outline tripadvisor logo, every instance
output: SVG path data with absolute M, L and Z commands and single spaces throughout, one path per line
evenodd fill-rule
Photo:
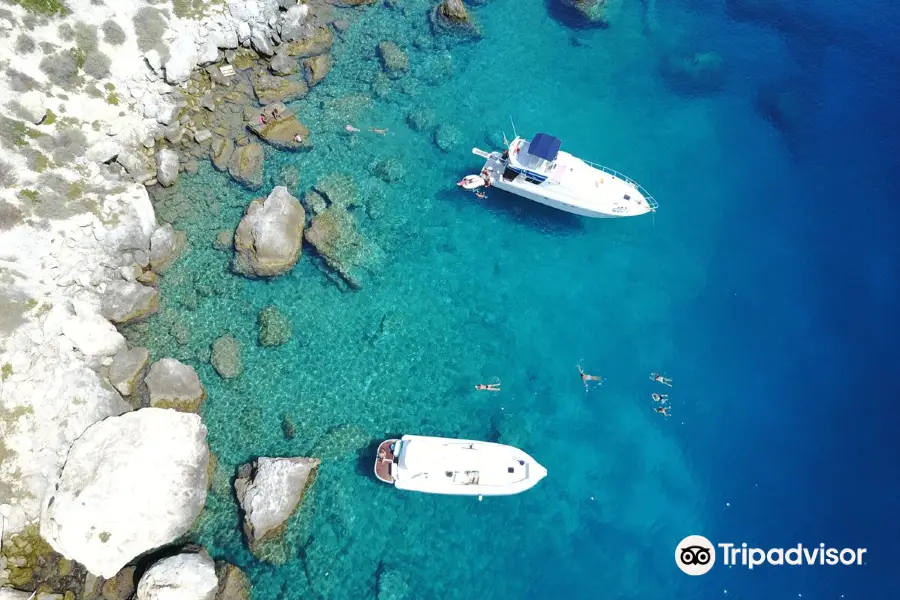
M 703 536 L 692 535 L 687 537 L 677 545 L 675 553 L 676 564 L 684 573 L 694 576 L 706 574 L 716 563 L 717 547 L 723 566 L 745 566 L 750 570 L 762 565 L 781 566 L 785 565 L 794 566 L 807 565 L 834 566 L 839 564 L 847 566 L 863 564 L 863 556 L 867 552 L 867 548 L 840 548 L 826 547 L 824 543 L 811 547 L 806 547 L 801 544 L 787 548 L 773 548 L 766 550 L 760 548 L 750 547 L 746 544 L 720 543 L 715 545 Z

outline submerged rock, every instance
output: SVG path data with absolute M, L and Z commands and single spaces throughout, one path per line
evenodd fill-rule
M 287 521 L 299 506 L 307 490 L 313 484 L 320 460 L 316 458 L 295 457 L 291 458 L 276 458 L 260 457 L 254 462 L 245 464 L 240 467 L 234 485 L 235 492 L 243 513 L 243 530 L 251 551 L 259 557 L 265 559 L 267 553 L 260 547 L 267 539 L 276 538 L 282 534 Z
M 254 79 L 253 89 L 256 96 L 260 103 L 264 105 L 276 102 L 284 102 L 298 99 L 304 97 L 308 92 L 308 87 L 304 81 L 294 78 L 278 77 L 265 73 L 261 73 Z
M 108 374 L 110 382 L 122 395 L 129 396 L 133 394 L 136 387 L 144 373 L 149 363 L 150 355 L 148 349 L 141 347 L 135 347 L 120 352 L 113 357 L 113 361 L 110 365 Z
M 390 78 L 395 79 L 399 78 L 406 74 L 409 68 L 409 61 L 408 56 L 394 41 L 383 41 L 378 44 L 377 53 L 383 70 Z
M 259 328 L 259 343 L 263 346 L 276 346 L 284 344 L 290 340 L 292 333 L 292 326 L 290 320 L 274 306 L 270 306 L 261 310 L 258 316 Z
M 206 397 L 206 391 L 193 367 L 186 365 L 175 359 L 169 358 L 164 358 L 153 363 L 145 379 L 149 393 L 151 406 L 161 408 L 168 408 L 183 412 L 198 413 L 201 406 Z
M 222 378 L 229 379 L 239 376 L 243 371 L 243 367 L 240 344 L 235 338 L 229 335 L 224 335 L 216 340 L 212 345 L 210 360 L 211 364 Z
M 427 109 L 412 111 L 406 116 L 406 121 L 410 128 L 418 132 L 426 131 L 432 127 L 436 118 L 434 111 Z
M 663 77 L 669 86 L 677 92 L 688 95 L 712 94 L 719 91 L 724 87 L 725 77 L 724 61 L 718 53 L 712 52 L 704 52 L 691 55 L 670 55 L 663 59 L 660 70 Z
M 330 54 L 323 54 L 305 59 L 303 63 L 304 67 L 304 74 L 307 84 L 311 87 L 322 81 L 330 71 L 332 67 L 332 59 Z
M 232 250 L 234 242 L 234 231 L 230 230 L 223 230 L 218 232 L 213 244 L 215 249 L 225 251 Z
M 277 148 L 285 150 L 299 150 L 311 147 L 310 136 L 308 128 L 297 120 L 296 116 L 279 102 L 267 106 L 253 116 L 248 126 L 251 131 L 269 144 Z
M 314 190 L 323 196 L 329 203 L 345 209 L 353 207 L 358 204 L 358 193 L 353 179 L 346 175 L 339 173 L 332 173 L 318 180 L 314 186 Z
M 206 429 L 198 416 L 166 410 L 147 408 L 116 417 L 110 417 L 91 426 L 72 445 L 56 487 L 49 495 L 48 501 L 41 517 L 40 534 L 59 553 L 84 565 L 91 573 L 110 578 L 136 556 L 169 543 L 187 532 L 203 508 L 206 498 L 209 451 L 206 442 Z
M 180 254 L 186 243 L 186 235 L 183 231 L 175 231 L 171 224 L 165 224 L 154 231 L 151 237 L 150 260 L 151 269 L 157 273 L 163 273 Z
M 252 189 L 257 189 L 261 187 L 263 182 L 264 156 L 264 152 L 262 146 L 256 143 L 250 143 L 235 149 L 228 163 L 228 172 L 236 181 Z
M 155 563 L 143 574 L 137 587 L 136 600 L 214 600 L 219 584 L 213 560 L 204 552 L 180 554 L 163 559 Z
M 249 206 L 235 233 L 235 254 L 233 265 L 235 271 L 244 275 L 263 277 L 273 277 L 287 272 L 295 265 L 301 254 L 303 234 L 305 223 L 305 211 L 299 201 L 287 191 L 286 187 L 280 186 L 273 189 L 267 198 L 254 200 Z
M 481 33 L 480 29 L 468 12 L 462 0 L 442 0 L 430 13 L 432 27 L 439 32 L 448 33 L 470 37 L 481 38 Z
M 328 266 L 338 273 L 345 282 L 353 289 L 361 288 L 366 270 L 372 270 L 373 266 L 381 260 L 383 253 L 380 248 L 357 231 L 355 221 L 347 210 L 337 205 L 333 205 L 315 216 L 305 234 L 305 239 L 325 261 Z
M 158 289 L 146 286 L 139 283 L 122 280 L 116 280 L 108 284 L 102 300 L 101 313 L 104 317 L 117 324 L 131 323 L 143 319 L 157 311 L 159 307 L 160 294 Z
M 556 12 L 558 20 L 564 23 L 577 28 L 592 27 L 608 27 L 611 9 L 617 8 L 621 0 L 551 0 L 551 13 Z
M 365 448 L 372 438 L 364 429 L 355 425 L 343 424 L 332 428 L 321 438 L 315 443 L 311 453 L 323 460 L 340 460 L 348 458 Z
M 448 153 L 452 151 L 462 140 L 462 136 L 458 129 L 450 125 L 442 124 L 436 127 L 434 132 L 433 139 L 436 146 L 443 152 Z

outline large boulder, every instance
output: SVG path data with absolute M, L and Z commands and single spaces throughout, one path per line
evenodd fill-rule
M 213 560 L 204 552 L 198 553 L 183 553 L 163 559 L 155 563 L 143 574 L 137 587 L 136 600 L 213 600 L 216 596 L 219 582 L 217 577 Z
M 284 150 L 298 150 L 311 148 L 309 129 L 305 125 L 298 121 L 295 115 L 285 107 L 284 103 L 278 102 L 265 107 L 255 114 L 248 124 L 248 128 L 257 136 L 272 146 Z
M 234 485 L 236 495 L 243 513 L 243 528 L 250 550 L 256 552 L 265 539 L 280 536 L 287 521 L 300 504 L 308 487 L 313 483 L 320 460 L 316 458 L 293 457 L 289 458 L 275 458 L 261 457 L 253 462 L 240 466 Z
M 281 345 L 286 343 L 290 340 L 292 333 L 292 326 L 290 320 L 274 306 L 270 306 L 261 310 L 258 316 L 259 326 L 259 343 L 263 346 L 271 347 Z
M 289 193 L 286 187 L 280 186 L 273 189 L 267 198 L 254 200 L 249 206 L 236 231 L 234 240 L 235 252 L 233 267 L 236 272 L 249 276 L 272 277 L 288 272 L 300 258 L 305 220 L 305 210 L 297 199 Z
M 228 163 L 228 173 L 238 182 L 252 189 L 257 189 L 261 187 L 263 182 L 264 154 L 262 146 L 256 143 L 249 143 L 234 150 Z
M 604 28 L 609 26 L 610 20 L 610 14 L 619 8 L 622 0 L 551 0 L 550 8 L 552 14 L 561 22 L 571 27 L 579 28 L 592 27 Z
M 324 53 L 329 51 L 333 44 L 334 36 L 330 27 L 324 26 L 315 28 L 311 34 L 306 36 L 301 39 L 283 44 L 281 47 L 287 55 L 300 58 L 313 56 Z
M 468 12 L 462 0 L 443 0 L 430 12 L 430 18 L 433 29 L 440 32 L 469 37 L 482 37 L 480 28 Z
M 157 179 L 162 186 L 167 187 L 174 185 L 178 178 L 180 165 L 178 154 L 174 151 L 168 148 L 164 148 L 156 153 L 156 161 Z
M 126 340 L 109 321 L 98 313 L 94 307 L 87 303 L 77 301 L 73 303 L 75 314 L 67 317 L 62 323 L 61 329 L 63 333 L 77 349 L 87 356 L 109 356 L 115 354 L 126 347 Z
M 149 364 L 150 356 L 149 351 L 142 347 L 135 347 L 117 353 L 109 367 L 108 376 L 111 384 L 124 396 L 131 396 Z
M 283 52 L 278 52 L 269 64 L 269 69 L 273 74 L 283 76 L 296 74 L 298 68 L 298 62 L 296 58 L 289 56 Z
M 198 416 L 167 410 L 147 408 L 120 416 L 110 417 L 91 426 L 72 445 L 55 490 L 48 491 L 40 523 L 40 535 L 59 553 L 82 564 L 93 574 L 110 579 L 127 563 L 137 556 L 173 541 L 188 531 L 203 508 L 206 498 L 209 451 L 206 441 L 206 429 Z
M 193 38 L 187 35 L 183 35 L 178 37 L 170 49 L 169 58 L 165 64 L 165 78 L 167 82 L 174 85 L 186 82 L 190 77 L 195 67 L 197 66 L 199 58 Z
M 146 286 L 139 283 L 122 280 L 117 280 L 109 283 L 104 293 L 101 305 L 101 313 L 104 317 L 117 324 L 124 324 L 134 322 L 145 318 L 158 310 L 160 297 L 159 290 L 153 287 Z
M 230 160 L 235 149 L 235 145 L 233 139 L 218 137 L 212 143 L 210 149 L 210 155 L 211 161 L 215 169 L 222 172 L 228 168 Z
M 145 379 L 149 393 L 150 405 L 159 408 L 168 408 L 184 412 L 197 413 L 206 397 L 206 391 L 193 367 L 186 365 L 175 359 L 169 358 L 163 358 L 152 364 Z
M 330 71 L 333 64 L 332 59 L 330 54 L 323 54 L 308 58 L 303 61 L 304 71 L 304 75 L 307 83 L 310 87 L 315 85 L 322 81 Z
M 280 28 L 280 36 L 283 43 L 288 42 L 292 42 L 302 38 L 308 29 L 305 26 L 309 10 L 309 6 L 305 4 L 294 4 L 283 13 Z
M 232 335 L 224 335 L 215 340 L 211 349 L 210 363 L 222 378 L 229 379 L 239 376 L 243 370 L 243 365 L 241 355 L 241 350 L 239 342 Z
M 407 73 L 409 69 L 409 61 L 408 56 L 394 41 L 381 41 L 377 47 L 377 53 L 383 70 L 390 78 L 395 79 L 401 77 Z
M 306 241 L 313 246 L 329 267 L 335 270 L 352 289 L 358 289 L 362 287 L 365 271 L 370 269 L 383 258 L 383 251 L 364 236 L 357 230 L 355 220 L 347 210 L 336 204 L 332 204 L 329 208 L 317 214 L 313 219 L 305 234 Z
M 217 561 L 215 564 L 216 573 L 218 580 L 218 589 L 216 595 L 216 600 L 248 600 L 250 595 L 250 581 L 246 574 L 238 567 L 232 564 L 222 561 Z
M 183 231 L 175 231 L 171 224 L 165 224 L 155 230 L 151 237 L 150 256 L 150 263 L 151 269 L 157 273 L 162 273 L 176 259 L 183 249 L 186 243 L 186 235 Z
M 264 72 L 258 75 L 254 80 L 253 87 L 254 92 L 259 102 L 264 105 L 276 102 L 285 102 L 295 100 L 301 98 L 306 95 L 308 91 L 308 87 L 304 81 L 295 78 L 274 76 Z

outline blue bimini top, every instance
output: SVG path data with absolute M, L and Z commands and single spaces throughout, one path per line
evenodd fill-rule
M 543 133 L 539 133 L 534 136 L 529 145 L 528 154 L 551 162 L 556 159 L 562 142 L 557 138 Z

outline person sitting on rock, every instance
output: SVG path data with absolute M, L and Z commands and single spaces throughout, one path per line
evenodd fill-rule
M 299 144 L 303 142 L 303 140 L 302 136 L 298 133 L 293 138 L 295 142 Z
M 262 126 L 262 124 L 266 124 L 268 120 L 265 114 L 260 114 L 259 118 L 259 122 Z

